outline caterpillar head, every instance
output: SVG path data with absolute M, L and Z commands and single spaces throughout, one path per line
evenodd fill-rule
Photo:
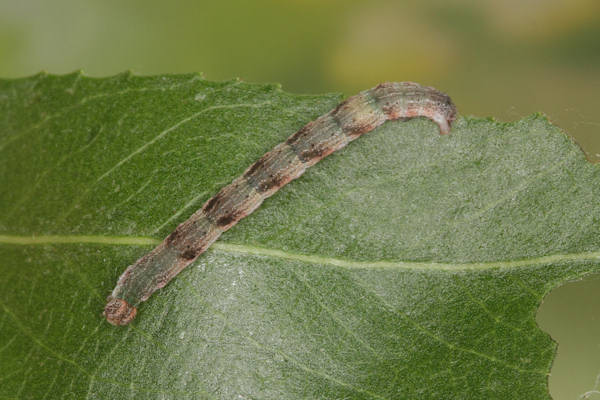
M 122 299 L 116 298 L 109 296 L 107 299 L 107 303 L 104 310 L 103 315 L 106 317 L 107 321 L 113 325 L 120 326 L 129 324 L 135 317 L 137 313 L 137 308 L 131 305 L 126 301 Z

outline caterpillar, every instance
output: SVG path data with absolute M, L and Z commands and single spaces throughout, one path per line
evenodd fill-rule
M 328 155 L 344 147 L 351 141 L 381 125 L 388 120 L 405 120 L 417 117 L 427 117 L 438 125 L 440 134 L 448 134 L 457 114 L 455 106 L 449 96 L 431 87 L 425 87 L 413 82 L 387 82 L 348 98 L 331 111 L 310 122 L 248 167 L 242 175 L 223 188 L 188 219 L 182 223 L 155 248 L 128 267 L 120 277 L 105 306 L 104 315 L 109 323 L 116 325 L 128 325 L 137 315 L 137 306 L 148 299 L 155 291 L 163 287 L 181 271 L 199 257 L 218 237 L 256 209 L 267 198 L 271 196 L 283 186 L 302 175 L 307 169 Z

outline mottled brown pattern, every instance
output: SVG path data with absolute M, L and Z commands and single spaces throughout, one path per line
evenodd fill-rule
M 181 224 L 154 249 L 125 270 L 108 300 L 104 313 L 108 322 L 114 325 L 126 325 L 135 318 L 138 304 L 148 299 L 153 292 L 163 287 L 174 277 L 208 248 L 223 232 L 235 225 L 238 221 L 251 213 L 267 198 L 272 195 L 281 187 L 302 175 L 306 169 L 328 155 L 344 147 L 351 141 L 376 128 L 388 120 L 404 120 L 416 117 L 425 117 L 434 121 L 438 126 L 441 134 L 449 133 L 450 127 L 456 116 L 456 110 L 450 98 L 436 89 L 409 82 L 388 82 L 350 97 L 328 113 L 305 125 L 285 141 L 264 155 L 229 185 L 223 188 L 186 221 Z
M 324 158 L 327 154 L 326 155 L 327 148 L 320 147 L 313 143 L 314 144 L 311 144 L 309 149 L 299 152 L 300 159 L 304 162 L 308 162 L 309 160 L 316 159 L 320 159 Z
M 274 188 L 278 188 L 282 186 L 286 183 L 286 176 L 279 174 L 270 174 L 268 178 L 260 182 L 257 186 L 257 190 L 262 193 L 266 192 Z

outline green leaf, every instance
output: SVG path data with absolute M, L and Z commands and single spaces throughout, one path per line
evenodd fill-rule
M 556 345 L 535 323 L 535 312 L 545 294 L 563 282 L 600 269 L 600 168 L 589 163 L 575 144 L 539 114 L 509 124 L 461 117 L 449 136 L 440 136 L 431 121 L 389 122 L 308 170 L 304 176 L 288 185 L 226 234 L 200 259 L 142 305 L 135 321 L 127 327 L 111 327 L 101 315 L 105 300 L 121 272 L 266 151 L 341 101 L 339 95 L 305 96 L 287 94 L 274 85 L 203 81 L 198 75 L 137 77 L 126 74 L 98 80 L 77 74 L 54 76 L 41 74 L 30 78 L 0 81 L 0 391 L 2 398 L 35 399 L 307 399 L 548 399 L 547 380 Z

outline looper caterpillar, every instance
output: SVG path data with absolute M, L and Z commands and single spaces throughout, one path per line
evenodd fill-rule
M 424 117 L 431 119 L 438 125 L 441 134 L 448 134 L 456 115 L 456 107 L 447 95 L 431 87 L 426 87 L 410 82 L 391 82 L 382 84 L 351 97 L 339 104 L 336 108 L 304 126 L 285 141 L 265 154 L 229 185 L 223 188 L 188 219 L 182 223 L 154 249 L 129 266 L 119 278 L 116 286 L 107 300 L 104 312 L 107 321 L 114 325 L 126 325 L 135 318 L 138 305 L 149 298 L 155 291 L 163 287 L 181 271 L 195 260 L 224 232 L 255 210 L 267 198 L 271 196 L 283 186 L 302 175 L 305 170 L 330 154 L 344 147 L 351 141 L 390 120 Z

